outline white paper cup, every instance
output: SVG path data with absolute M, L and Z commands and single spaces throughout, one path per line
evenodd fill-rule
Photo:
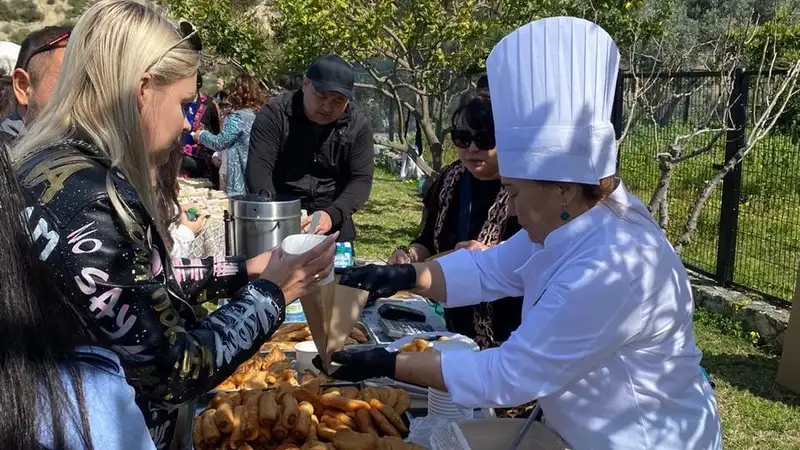
M 309 251 L 326 239 L 326 236 L 322 235 L 306 234 L 297 234 L 286 237 L 281 244 L 281 248 L 286 258 L 295 258 Z M 334 281 L 335 274 L 332 269 L 327 277 L 318 281 L 317 284 L 322 285 L 330 283 Z M 333 264 L 333 260 L 331 260 L 331 267 Z
M 305 370 L 309 370 L 316 374 L 320 372 L 313 364 L 313 358 L 318 355 L 318 352 L 315 343 L 312 341 L 304 341 L 297 343 L 295 346 L 296 370 L 300 376 Z

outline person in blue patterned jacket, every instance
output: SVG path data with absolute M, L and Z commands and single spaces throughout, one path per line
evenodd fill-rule
M 255 112 L 264 104 L 264 94 L 257 80 L 250 75 L 239 75 L 235 79 L 230 89 L 228 99 L 234 111 L 226 117 L 221 133 L 215 135 L 205 130 L 201 130 L 193 133 L 195 141 L 210 149 L 220 153 L 222 163 L 220 167 L 220 175 L 225 178 L 221 182 L 221 189 L 230 195 L 240 195 L 246 193 L 246 186 L 244 176 L 249 150 L 250 131 L 255 118 Z

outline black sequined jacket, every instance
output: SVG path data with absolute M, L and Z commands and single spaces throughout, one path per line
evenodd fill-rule
M 76 139 L 65 139 L 23 160 L 15 170 L 29 205 L 25 213 L 35 249 L 50 268 L 60 290 L 71 302 L 85 326 L 84 332 L 102 346 L 111 348 L 120 356 L 128 382 L 136 389 L 137 399 L 157 446 L 171 440 L 178 406 L 206 392 L 224 380 L 243 362 L 252 356 L 285 319 L 284 300 L 280 288 L 266 280 L 248 281 L 243 259 L 219 257 L 172 260 L 140 198 L 121 172 L 101 158 L 92 144 Z M 197 319 L 191 305 L 230 297 L 230 302 L 205 318 Z

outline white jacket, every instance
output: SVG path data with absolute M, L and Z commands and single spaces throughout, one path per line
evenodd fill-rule
M 448 307 L 466 306 L 509 296 L 524 296 L 522 324 L 501 347 L 478 352 L 442 353 L 443 378 L 454 401 L 465 406 L 515 406 L 538 398 L 550 426 L 576 450 L 635 449 L 722 449 L 721 427 L 713 392 L 700 371 L 701 352 L 696 346 L 692 327 L 693 299 L 685 268 L 664 235 L 642 203 L 620 185 L 610 197 L 615 209 L 602 203 L 549 234 L 542 246 L 531 242 L 524 230 L 504 243 L 482 252 L 460 251 L 439 259 L 446 281 Z

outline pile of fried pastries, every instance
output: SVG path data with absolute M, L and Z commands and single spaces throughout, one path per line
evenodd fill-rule
M 196 450 L 381 450 L 422 450 L 423 447 L 403 441 L 409 430 L 402 416 L 411 403 L 406 390 L 388 387 L 368 387 L 360 389 L 353 386 L 333 387 L 323 390 L 321 386 L 322 378 L 309 378 L 297 387 L 285 382 L 271 390 L 246 390 L 217 394 L 193 423 L 193 442 Z
M 257 354 L 250 359 L 239 366 L 235 372 L 222 383 L 215 388 L 219 390 L 250 389 L 263 389 L 269 387 L 278 385 L 284 382 L 297 386 L 296 373 L 290 366 L 290 362 L 279 348 L 273 348 L 268 355 Z
M 435 340 L 429 340 L 422 338 L 414 338 L 409 342 L 400 347 L 399 352 L 429 352 L 434 350 L 430 342 L 441 341 L 446 341 L 450 339 L 446 336 L 442 336 Z
M 296 322 L 298 323 L 284 323 L 262 347 L 261 350 L 267 352 L 276 347 L 283 351 L 294 351 L 296 343 L 313 340 L 309 327 L 306 323 Z M 350 345 L 367 343 L 369 339 L 365 331 L 365 325 L 357 323 L 351 331 L 345 341 L 344 345 Z

